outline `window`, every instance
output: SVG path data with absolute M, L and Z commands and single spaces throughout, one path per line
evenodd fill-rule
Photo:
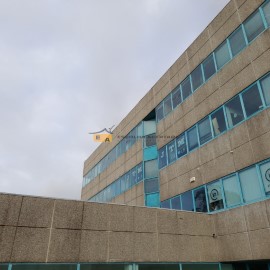
M 269 27 L 270 25 L 270 2 L 269 2 L 263 6 L 263 12 L 268 25 Z
M 158 207 L 160 204 L 159 197 L 159 193 L 154 193 L 150 194 L 146 194 L 146 206 L 151 207 Z
M 138 266 L 138 270 L 179 270 L 179 264 L 171 264 L 169 263 L 165 264 L 161 263 L 159 264 L 145 264 L 143 265 L 139 264 Z
M 258 199 L 262 197 L 261 188 L 260 190 L 260 185 L 255 166 L 245 170 L 239 173 L 240 181 L 242 189 L 244 202 L 249 202 Z
M 168 154 L 168 162 L 169 164 L 175 161 L 176 159 L 176 151 L 175 144 L 175 140 L 172 141 L 172 142 L 168 144 L 167 148 Z
M 145 164 L 145 178 L 153 178 L 158 176 L 158 172 L 157 161 L 156 159 L 154 160 L 146 161 Z
M 180 88 L 180 84 L 172 93 L 172 98 L 173 108 L 176 108 L 182 101 Z
M 216 136 L 220 134 L 226 130 L 226 124 L 225 120 L 223 107 L 219 109 L 211 115 L 211 119 L 213 128 L 214 136 Z
M 131 176 L 130 171 L 125 174 L 126 189 L 126 190 L 130 188 L 131 186 Z
M 216 71 L 216 67 L 215 66 L 213 54 L 212 54 L 210 55 L 209 55 L 205 61 L 204 61 L 202 65 L 203 65 L 203 66 L 205 81 L 209 79 Z
M 268 76 L 262 79 L 261 82 L 261 83 L 263 94 L 265 101 L 266 105 L 270 105 L 270 75 L 268 75 Z
M 145 147 L 150 147 L 154 145 L 156 145 L 156 134 L 154 133 L 155 134 L 147 135 L 145 138 Z
M 206 188 L 202 187 L 195 190 L 194 189 L 193 196 L 194 194 L 195 208 L 196 212 L 207 212 L 207 205 L 206 200 L 205 189 Z
M 181 205 L 180 196 L 176 196 L 178 197 L 175 197 L 171 199 L 171 203 L 172 209 L 181 210 Z
M 167 153 L 166 146 L 162 147 L 162 148 L 158 150 L 159 158 L 159 169 L 163 168 L 163 167 L 167 166 Z
M 188 131 L 187 132 L 188 143 L 189 151 L 190 151 L 198 147 L 198 142 L 197 131 L 196 126 L 194 127 Z
M 194 211 L 193 201 L 192 196 L 192 191 L 188 191 L 188 192 L 182 194 L 181 197 L 182 206 L 182 210 L 190 211 Z
M 141 181 L 142 179 L 143 181 L 143 166 L 141 162 L 137 167 L 137 183 Z
M 128 270 L 132 269 L 132 268 L 131 264 L 130 266 L 126 264 L 86 264 L 82 263 L 81 265 L 80 263 L 80 270 Z M 38 270 L 37 268 L 36 270 Z M 69 270 L 68 268 L 67 270 Z
M 203 144 L 212 139 L 212 134 L 210 122 L 209 118 L 207 117 L 198 124 L 199 135 L 200 143 L 201 144 Z
M 158 178 L 154 178 L 156 179 L 149 179 L 144 181 L 144 192 L 147 193 L 152 193 L 159 192 L 159 183 Z
M 209 206 L 209 211 L 216 211 L 224 208 L 223 198 L 222 193 L 222 189 L 220 181 L 217 181 L 208 185 L 207 186 L 207 190 Z
M 122 193 L 126 191 L 126 185 L 125 176 L 123 176 L 120 178 L 121 184 L 121 193 Z
M 12 270 L 75 270 L 77 269 L 77 265 L 75 264 L 37 264 L 31 263 L 33 264 L 16 264 L 12 265 Z M 85 267 L 84 269 L 86 269 Z M 93 269 L 92 267 L 91 269 Z
M 192 92 L 191 89 L 190 77 L 187 77 L 181 84 L 182 92 L 183 100 L 184 100 L 190 95 L 191 95 Z
M 257 11 L 251 16 L 249 18 L 244 24 L 248 41 L 250 42 L 260 34 L 265 28 L 259 11 Z
M 230 37 L 229 39 L 232 53 L 233 57 L 234 56 L 240 52 L 246 45 L 246 44 L 243 32 L 242 26 L 240 26 Z
M 187 153 L 187 148 L 186 143 L 185 134 L 183 134 L 176 138 L 177 157 L 178 158 L 179 158 Z
M 262 102 L 258 88 L 257 84 L 254 84 L 254 85 L 247 90 L 247 91 L 242 94 L 243 101 L 247 117 L 255 113 L 261 109 L 263 108 L 262 103 Z
M 115 196 L 117 196 L 121 194 L 121 181 L 119 180 L 118 179 L 115 183 Z
M 239 205 L 241 202 L 241 194 L 239 188 L 238 180 L 236 175 L 234 175 L 224 179 L 223 182 L 224 192 L 226 205 L 227 207 L 231 207 L 237 205 Z
M 150 120 L 142 122 L 144 123 L 144 134 L 145 136 L 148 135 L 156 133 L 156 124 L 155 120 Z
M 230 56 L 228 46 L 226 41 L 225 40 L 215 52 L 217 67 L 217 69 L 219 69 L 223 66 L 230 60 Z
M 171 209 L 169 208 L 171 208 L 170 205 L 170 200 L 166 200 L 162 202 L 161 203 L 161 208 Z
M 264 188 L 266 195 L 270 195 L 270 162 L 266 162 L 268 163 L 265 163 L 261 165 L 260 166 L 261 175 L 263 180 Z
M 135 166 L 131 171 L 130 176 L 131 174 L 131 186 L 135 185 L 136 184 L 137 176 L 137 169 Z
M 244 119 L 242 107 L 241 105 L 239 96 L 237 96 L 234 98 L 225 105 L 226 107 L 226 111 L 228 123 L 229 127 L 232 127 L 243 120 Z
M 165 116 L 171 112 L 172 110 L 172 106 L 171 95 L 169 95 L 164 101 L 164 116 Z
M 163 107 L 163 103 L 161 103 L 158 107 L 157 105 L 156 112 L 156 117 L 157 121 L 159 121 L 163 119 L 164 117 Z
M 141 122 L 137 127 L 137 135 L 138 137 L 143 136 L 143 123 Z
M 203 78 L 201 66 L 200 64 L 191 74 L 193 88 L 193 92 L 194 91 L 199 87 L 202 85 L 203 81 Z
M 218 270 L 220 269 L 218 264 L 204 264 L 206 263 L 201 264 L 197 264 L 191 263 L 193 264 L 182 264 L 182 270 Z

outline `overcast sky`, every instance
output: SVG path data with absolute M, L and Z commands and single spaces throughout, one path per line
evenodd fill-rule
M 147 92 L 228 2 L 228 0 L 14 0 L 0 0 L 0 184 L 0 192 L 4 192 L 54 197 L 79 199 L 82 180 L 83 162 L 97 146 L 87 132 L 99 130 L 119 123 L 123 118 Z

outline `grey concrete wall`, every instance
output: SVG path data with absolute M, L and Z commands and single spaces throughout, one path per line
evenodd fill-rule
M 270 259 L 270 201 L 261 202 L 214 215 L 122 205 L 95 203 L 4 194 L 0 194 L 0 262 L 209 262 L 239 260 Z

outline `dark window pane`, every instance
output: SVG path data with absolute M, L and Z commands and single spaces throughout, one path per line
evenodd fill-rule
M 270 2 L 268 2 L 263 8 L 263 12 L 268 25 L 269 27 L 270 25 Z
M 188 142 L 189 151 L 190 151 L 198 147 L 198 143 L 197 130 L 196 126 L 194 127 L 187 132 L 187 136 Z
M 138 266 L 138 270 L 179 270 L 179 264 L 145 264 L 143 265 L 139 264 Z
M 251 16 L 250 17 L 244 24 L 244 25 L 246 32 L 247 38 L 249 42 L 251 41 L 259 35 L 265 28 L 259 11 L 257 11 Z
M 247 117 L 255 113 L 261 109 L 262 109 L 262 102 L 257 85 L 258 84 L 255 84 L 248 90 L 242 94 L 243 101 Z
M 268 263 L 266 262 L 249 262 L 248 265 L 249 268 L 247 269 L 252 270 L 269 270 L 268 265 Z
M 191 95 L 192 92 L 191 89 L 190 77 L 187 77 L 181 84 L 182 90 L 183 100 L 184 100 L 190 95 Z
M 212 133 L 211 129 L 210 122 L 209 118 L 207 117 L 198 124 L 199 135 L 200 143 L 201 144 L 203 144 L 212 139 Z
M 207 59 L 203 62 L 203 67 L 205 80 L 208 80 L 216 71 L 215 65 L 214 62 L 213 54 L 212 54 L 210 55 L 209 55 Z
M 232 53 L 233 57 L 234 56 L 240 52 L 246 45 L 246 44 L 243 32 L 241 25 L 230 37 L 229 39 Z
M 157 161 L 156 159 L 154 160 L 147 161 L 143 164 L 145 164 L 145 168 L 144 170 L 145 174 L 145 178 L 153 178 L 158 176 L 158 170 Z
M 172 92 L 172 96 L 173 108 L 177 107 L 182 101 L 180 89 L 180 86 L 176 86 L 178 87 Z
M 167 164 L 167 153 L 166 146 L 162 147 L 162 148 L 158 150 L 159 158 L 159 169 L 160 169 L 166 166 Z
M 192 192 L 190 191 L 187 192 L 182 194 L 181 197 L 182 206 L 182 210 L 190 211 L 194 211 L 193 201 L 192 196 Z
M 163 103 L 160 104 L 160 105 L 156 107 L 156 117 L 157 121 L 159 121 L 164 118 L 163 105 Z
M 150 134 L 152 135 L 147 135 L 145 138 L 145 147 L 149 147 L 155 145 L 156 145 L 156 134 Z
M 172 209 L 181 210 L 181 205 L 180 196 L 178 196 L 176 197 L 171 199 L 171 201 Z
M 170 200 L 166 200 L 166 201 L 161 202 L 161 208 L 165 208 L 170 209 Z
M 175 140 L 172 141 L 172 142 L 168 144 L 167 148 L 168 154 L 168 162 L 169 164 L 175 161 L 176 159 L 176 153 Z
M 262 89 L 264 98 L 266 105 L 270 105 L 270 75 L 268 75 L 268 76 L 262 79 L 261 82 Z
M 0 264 L 0 270 L 8 270 L 8 264 Z
M 141 181 L 142 179 L 143 181 L 143 166 L 141 162 L 138 166 L 137 164 L 137 183 Z
M 171 96 L 170 94 L 164 101 L 164 116 L 165 116 L 171 112 L 172 111 L 172 107 Z
M 159 192 L 159 183 L 158 178 L 154 178 L 156 179 L 145 180 L 144 183 L 144 189 L 145 193 L 148 193 Z
M 201 66 L 200 64 L 191 74 L 192 79 L 193 91 L 197 90 L 196 89 L 202 85 L 203 81 L 203 78 Z
M 215 52 L 217 67 L 219 69 L 230 60 L 230 56 L 228 46 L 226 40 Z
M 68 264 L 15 264 L 12 266 L 12 270 L 75 270 L 77 269 L 77 265 L 75 264 L 72 265 Z
M 176 138 L 177 155 L 177 158 L 179 158 L 187 153 L 187 148 L 186 143 L 185 134 L 183 134 Z
M 123 270 L 130 269 L 127 266 L 127 264 L 81 264 L 80 266 L 80 270 Z
M 241 202 L 241 194 L 239 188 L 238 180 L 236 176 L 237 175 L 233 175 L 229 177 L 224 179 L 223 181 L 223 185 L 225 198 L 226 205 L 227 207 L 231 207 L 237 205 L 239 205 Z
M 195 208 L 196 212 L 207 212 L 207 205 L 206 201 L 205 188 L 204 187 L 194 190 L 193 195 L 194 193 Z
M 219 270 L 219 265 L 217 264 L 208 264 L 204 263 L 200 264 L 196 264 L 192 263 L 193 264 L 183 264 L 182 266 L 182 270 Z
M 136 184 L 137 176 L 137 169 L 135 166 L 131 171 L 131 186 L 132 186 Z
M 223 198 L 222 193 L 222 188 L 221 183 L 222 182 L 218 181 L 207 185 L 207 191 L 209 206 L 209 211 L 216 211 L 224 208 Z
M 236 96 L 235 98 L 230 101 L 225 105 L 226 109 L 227 118 L 229 127 L 232 127 L 243 120 L 244 118 L 242 107 L 241 105 L 239 96 Z
M 223 108 L 221 108 L 215 112 L 211 115 L 211 119 L 213 128 L 214 135 L 216 136 L 220 134 L 226 130 L 226 124 L 224 115 L 224 111 Z
M 146 206 L 151 207 L 158 207 L 160 204 L 159 197 L 159 193 L 153 193 L 149 194 L 146 194 Z

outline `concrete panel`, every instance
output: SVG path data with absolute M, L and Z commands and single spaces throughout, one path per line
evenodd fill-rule
M 169 70 L 170 76 L 171 79 L 185 64 L 186 66 L 187 61 L 186 52 L 184 52 L 175 62 L 170 68 Z
M 228 134 L 230 138 L 231 148 L 233 149 L 237 148 L 243 144 L 249 142 L 249 136 L 246 122 L 245 122 L 240 125 L 234 128 L 228 132 Z
M 47 251 L 49 242 L 49 233 L 50 233 L 49 229 L 43 228 L 28 228 L 18 227 L 17 229 L 13 247 L 11 259 L 12 262 L 46 262 Z
M 161 233 L 166 233 L 177 234 L 178 232 L 178 225 L 177 212 L 175 211 L 171 211 L 160 209 L 158 209 L 157 214 L 157 220 L 158 232 Z
M 193 262 L 197 262 L 201 261 L 201 250 L 200 252 L 201 246 L 201 242 L 200 244 L 201 238 L 197 236 L 181 235 L 179 235 L 179 246 L 180 246 L 178 250 L 179 254 L 179 260 L 177 261 Z
M 244 2 L 241 6 L 241 2 L 240 0 L 236 0 L 238 7 L 238 12 L 242 22 L 252 13 L 265 1 L 263 0 L 256 0 L 248 1 Z
M 55 199 L 51 199 L 32 197 L 23 197 L 22 206 L 20 214 L 18 226 L 41 227 L 50 227 L 53 211 Z
M 196 150 L 192 152 L 187 155 L 188 165 L 189 170 L 195 169 L 199 167 L 200 165 L 199 155 L 199 151 L 197 150 Z
M 254 158 L 252 150 L 252 147 L 250 142 L 248 142 L 244 144 L 233 150 L 233 152 L 232 156 L 234 160 L 235 168 L 236 172 L 237 171 L 250 165 L 254 164 Z
M 108 232 L 94 231 L 87 231 L 83 230 L 81 235 L 80 252 L 80 257 L 79 261 L 82 262 L 104 262 L 108 261 Z
M 171 197 L 169 197 L 168 188 L 168 183 L 164 183 L 166 184 L 160 185 L 160 201 L 163 201 Z
M 270 132 L 267 132 L 267 133 L 251 141 L 253 151 L 255 160 L 257 162 L 269 157 L 270 155 L 270 143 L 269 145 L 270 137 Z
M 250 244 L 253 255 L 253 259 L 255 260 L 264 259 L 269 259 L 270 249 L 270 244 L 269 246 L 270 240 L 270 228 L 266 228 L 268 229 L 263 229 L 249 232 Z
M 136 206 L 145 206 L 145 202 L 143 194 L 142 196 L 137 197 L 136 200 Z
M 56 200 L 55 202 L 55 206 L 53 224 L 53 228 L 58 228 L 81 229 L 82 225 L 83 206 L 83 202 L 74 201 L 60 200 Z
M 221 212 L 214 215 L 213 216 L 215 223 L 216 234 L 219 236 L 226 235 L 228 234 L 228 229 L 226 219 L 227 221 L 227 217 L 225 212 Z
M 270 223 L 270 200 L 266 200 L 265 202 L 267 214 L 269 223 Z
M 134 231 L 137 232 L 156 232 L 157 230 L 157 209 L 145 208 L 141 208 L 135 207 L 134 210 Z
M 270 54 L 270 50 L 265 51 L 262 55 L 252 62 L 252 65 L 254 69 L 254 74 L 255 72 L 256 79 L 258 79 L 262 76 L 269 71 Z
M 22 196 L 17 196 L 5 194 L 0 194 L 0 206 L 1 204 L 0 211 L 0 225 L 8 225 L 15 226 L 17 225 L 20 211 L 21 208 Z
M 149 233 L 134 233 L 134 261 L 137 262 L 157 262 L 158 260 L 158 238 L 157 234 Z
M 58 229 L 52 229 L 51 236 L 49 252 L 48 257 L 48 262 L 78 262 L 79 260 L 80 245 L 81 235 L 81 230 Z
M 238 207 L 225 212 L 224 215 L 226 215 L 226 225 L 228 229 L 228 234 L 233 234 L 245 232 L 247 231 L 247 227 L 245 219 L 245 215 L 243 207 Z
M 136 196 L 138 197 L 142 195 L 144 195 L 144 184 L 145 183 L 141 182 L 140 183 L 136 185 Z
M 10 260 L 13 244 L 13 243 L 15 236 L 16 227 L 4 226 L 0 226 L 0 262 L 9 262 Z
M 207 262 L 219 262 L 218 242 L 217 238 L 216 238 L 212 236 L 211 237 L 207 236 L 204 236 L 199 238 L 199 247 L 200 257 L 200 261 Z
M 132 262 L 134 257 L 133 250 L 133 245 L 130 243 L 134 243 L 134 237 L 132 232 L 110 232 L 109 235 L 109 261 L 111 262 L 115 261 L 122 262 Z

